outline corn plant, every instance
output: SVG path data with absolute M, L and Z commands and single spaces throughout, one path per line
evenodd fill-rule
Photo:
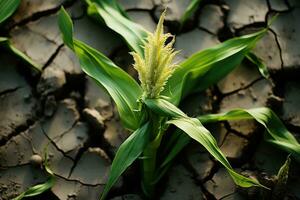
M 125 128 L 131 131 L 129 137 L 121 144 L 114 158 L 106 185 L 102 194 L 101 199 L 105 198 L 111 188 L 126 169 L 137 159 L 140 163 L 141 169 L 142 187 L 146 197 L 151 198 L 155 192 L 155 185 L 165 173 L 170 166 L 174 158 L 192 138 L 199 143 L 218 161 L 225 167 L 235 183 L 242 187 L 249 187 L 254 186 L 267 188 L 254 179 L 246 177 L 235 171 L 219 148 L 215 139 L 203 124 L 211 122 L 227 120 L 254 119 L 264 126 L 269 134 L 271 141 L 296 156 L 300 156 L 300 145 L 294 137 L 284 126 L 277 116 L 269 108 L 259 108 L 246 110 L 238 109 L 225 113 L 200 116 L 196 118 L 189 117 L 177 107 L 182 99 L 187 95 L 207 88 L 222 78 L 236 67 L 250 51 L 258 40 L 264 35 L 267 29 L 251 34 L 229 40 L 212 48 L 196 53 L 186 60 L 177 64 L 172 61 L 178 52 L 172 48 L 175 39 L 173 35 L 163 32 L 164 12 L 161 16 L 155 32 L 151 33 L 129 20 L 115 1 L 101 0 L 97 1 L 88 1 L 88 13 L 99 19 L 122 36 L 133 51 L 131 54 L 134 59 L 134 67 L 137 71 L 139 76 L 139 83 L 109 59 L 101 53 L 73 37 L 73 27 L 72 20 L 63 8 L 59 11 L 59 25 L 64 42 L 78 57 L 83 71 L 105 89 L 115 102 L 121 120 Z M 175 132 L 166 131 L 171 125 L 178 128 Z M 165 42 L 171 37 L 170 43 Z M 161 154 L 166 156 L 161 158 Z

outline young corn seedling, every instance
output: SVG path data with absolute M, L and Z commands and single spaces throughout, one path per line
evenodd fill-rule
M 179 64 L 174 64 L 173 59 L 177 52 L 172 48 L 175 38 L 171 35 L 163 32 L 163 24 L 165 13 L 163 13 L 158 23 L 156 31 L 152 33 L 147 32 L 140 26 L 128 20 L 116 4 L 104 0 L 97 3 L 89 2 L 89 12 L 100 15 L 106 24 L 121 35 L 133 50 L 132 55 L 134 59 L 134 67 L 138 72 L 140 84 L 124 71 L 101 53 L 73 37 L 73 27 L 72 22 L 66 11 L 62 8 L 59 15 L 59 25 L 65 44 L 74 51 L 79 59 L 83 71 L 92 78 L 105 89 L 115 102 L 122 122 L 125 127 L 132 132 L 119 148 L 112 163 L 108 180 L 100 199 L 105 199 L 109 191 L 124 171 L 137 159 L 141 164 L 142 187 L 146 197 L 152 198 L 155 192 L 155 185 L 165 173 L 176 155 L 192 138 L 206 148 L 209 153 L 225 167 L 235 183 L 242 187 L 256 186 L 266 188 L 255 179 L 246 177 L 235 172 L 226 158 L 219 148 L 213 136 L 202 124 L 222 120 L 248 119 L 253 118 L 266 127 L 272 141 L 290 152 L 296 156 L 300 155 L 300 146 L 292 134 L 288 132 L 282 123 L 269 108 L 259 108 L 246 110 L 238 109 L 226 113 L 201 116 L 197 118 L 192 118 L 188 116 L 177 107 L 183 97 L 193 92 L 205 89 L 222 78 L 238 65 L 267 30 L 264 29 L 256 33 L 229 40 L 215 47 L 197 53 Z M 171 124 L 177 127 L 177 131 L 171 133 L 166 131 Z M 162 159 L 157 155 L 163 152 L 167 152 L 166 156 Z M 172 38 L 170 42 L 166 43 L 168 38 Z M 163 140 L 166 136 L 169 140 Z M 171 150 L 167 150 L 171 146 Z

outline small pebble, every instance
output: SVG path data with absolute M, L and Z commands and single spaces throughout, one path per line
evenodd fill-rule
M 40 166 L 42 164 L 43 160 L 41 156 L 37 154 L 33 155 L 32 155 L 30 159 L 30 163 L 35 166 Z

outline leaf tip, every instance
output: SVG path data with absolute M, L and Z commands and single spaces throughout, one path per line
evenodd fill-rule
M 60 30 L 62 34 L 63 40 L 64 42 L 69 48 L 74 49 L 73 40 L 73 25 L 72 20 L 68 13 L 67 12 L 64 8 L 65 7 L 61 6 L 58 16 L 58 25 Z

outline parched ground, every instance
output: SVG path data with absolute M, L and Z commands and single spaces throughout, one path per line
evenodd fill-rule
M 33 60 L 36 65 L 43 69 L 41 74 L 35 72 L 15 56 L 1 49 L 0 60 L 0 199 L 9 200 L 24 191 L 29 187 L 45 181 L 48 177 L 41 168 L 42 157 L 48 152 L 49 165 L 56 178 L 56 183 L 50 191 L 31 199 L 68 200 L 94 200 L 98 199 L 106 181 L 111 162 L 118 147 L 128 135 L 121 125 L 111 99 L 90 79 L 84 75 L 74 54 L 63 44 L 57 25 L 57 13 L 61 5 L 65 6 L 73 18 L 76 37 L 102 52 L 134 76 L 137 76 L 131 66 L 132 60 L 125 43 L 112 31 L 88 18 L 84 4 L 79 1 L 53 0 L 23 0 L 20 7 L 3 29 L 10 37 L 12 44 Z M 270 80 L 264 79 L 252 63 L 245 61 L 229 75 L 213 87 L 204 92 L 190 96 L 182 103 L 182 108 L 192 116 L 204 113 L 224 112 L 236 107 L 247 108 L 269 106 L 278 114 L 292 133 L 299 139 L 300 130 L 300 2 L 296 0 L 223 0 L 203 1 L 193 18 L 189 20 L 183 29 L 179 30 L 178 21 L 190 1 L 183 0 L 119 0 L 133 21 L 140 23 L 149 31 L 153 31 L 164 6 L 168 6 L 166 29 L 177 35 L 175 47 L 182 50 L 179 59 L 187 58 L 195 52 L 215 45 L 229 38 L 253 32 L 265 26 L 268 20 L 276 13 L 280 13 L 265 37 L 259 43 L 253 52 L 265 61 L 271 74 Z M 227 200 L 262 199 L 257 189 L 244 190 L 236 187 L 227 173 L 204 149 L 195 143 L 191 143 L 179 156 L 167 176 L 158 187 L 158 196 L 163 200 L 180 200 L 217 199 Z M 272 186 L 272 180 L 280 167 L 285 161 L 288 154 L 263 141 L 264 129 L 252 120 L 213 124 L 208 127 L 214 133 L 220 147 L 237 171 L 259 178 L 264 184 Z M 119 181 L 110 194 L 110 198 L 116 200 L 140 200 L 139 191 L 138 167 L 133 166 Z M 299 164 L 293 160 L 286 193 L 274 194 L 265 194 L 267 199 L 300 199 L 300 175 Z

